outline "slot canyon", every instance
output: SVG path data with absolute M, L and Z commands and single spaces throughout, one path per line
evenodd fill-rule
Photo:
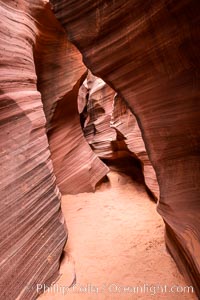
M 5 300 L 56 300 L 60 299 L 79 300 L 121 300 L 142 299 L 191 300 L 200 299 L 200 115 L 199 102 L 200 2 L 196 0 L 125 0 L 0 0 L 1 25 L 0 30 L 0 185 L 1 192 L 0 229 L 0 299 Z

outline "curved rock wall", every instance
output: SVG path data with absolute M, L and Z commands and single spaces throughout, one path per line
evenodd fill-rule
M 95 191 L 96 184 L 108 173 L 109 169 L 93 152 L 85 139 L 80 123 L 80 118 L 77 106 L 77 100 L 79 88 L 82 82 L 83 78 L 79 79 L 71 91 L 66 94 L 58 103 L 52 120 L 52 129 L 48 134 L 52 160 L 53 160 L 54 169 L 58 185 L 62 194 L 76 194 L 82 192 L 91 192 Z
M 123 136 L 128 149 L 132 153 L 141 161 L 142 165 L 142 169 L 144 177 L 144 181 L 146 185 L 152 194 L 155 200 L 159 200 L 159 188 L 154 168 L 153 168 L 146 151 L 145 145 L 141 133 L 141 131 L 138 125 L 137 121 L 135 117 L 126 104 L 117 94 L 114 99 L 113 110 L 111 122 L 111 127 L 115 128 Z
M 0 299 L 36 299 L 36 284 L 48 284 L 57 278 L 61 253 L 66 240 L 66 232 L 60 209 L 60 194 L 56 185 L 45 128 L 46 121 L 40 94 L 37 90 L 36 84 L 37 80 L 33 56 L 33 48 L 38 32 L 37 16 L 46 9 L 44 5 L 40 0 L 32 2 L 30 10 L 29 1 L 8 1 L 0 2 L 1 25 L 0 32 L 1 41 L 0 46 L 0 57 L 1 61 L 0 70 L 1 74 L 0 81 L 0 156 L 0 184 L 1 188 L 0 195 L 1 200 L 0 225 L 0 267 L 1 271 L 0 282 Z
M 49 284 L 57 278 L 60 258 L 67 237 L 66 230 L 60 209 L 60 194 L 56 182 L 64 192 L 90 191 L 101 178 L 107 173 L 108 169 L 94 154 L 83 137 L 77 107 L 77 93 L 86 70 L 82 63 L 80 55 L 76 48 L 67 41 L 65 33 L 51 11 L 49 4 L 41 0 L 8 0 L 0 2 L 1 27 L 0 32 L 1 41 L 0 46 L 0 112 L 0 166 L 1 170 L 0 179 L 1 216 L 0 221 L 0 262 L 1 268 L 0 287 L 0 299 L 36 299 L 36 284 Z M 52 155 L 50 159 L 49 142 Z M 49 144 L 46 134 L 48 130 Z M 54 175 L 53 164 L 56 176 Z
M 118 96 L 114 90 L 110 87 L 101 79 L 95 76 L 89 72 L 80 89 L 78 99 L 79 107 L 82 107 L 82 117 L 84 118 L 83 129 L 85 136 L 89 144 L 97 155 L 111 167 L 122 171 L 145 184 L 156 201 L 159 197 L 159 189 L 155 172 L 149 160 L 137 121 L 125 102 Z
M 199 200 L 200 192 L 200 177 L 199 140 L 200 132 L 199 121 L 200 117 L 199 106 L 199 90 L 198 86 L 199 74 L 199 2 L 194 0 L 176 1 L 163 1 L 158 0 L 141 2 L 140 0 L 112 1 L 51 0 L 54 12 L 65 28 L 71 41 L 78 47 L 88 68 L 96 75 L 111 85 L 130 106 L 136 115 L 149 156 L 156 171 L 161 193 L 158 209 L 167 225 L 166 235 L 167 247 L 187 279 L 193 283 L 200 297 L 200 242 L 200 204 Z
M 83 89 L 85 89 L 85 110 L 86 115 L 85 120 L 83 127 L 84 134 L 89 144 L 97 155 L 102 159 L 109 158 L 113 157 L 113 151 L 111 143 L 116 140 L 116 131 L 110 127 L 110 124 L 113 106 L 113 102 L 115 91 L 110 88 L 102 79 L 98 78 L 89 72 L 87 77 L 84 82 L 81 88 L 81 99 L 78 96 L 78 101 L 79 103 L 83 96 Z
M 84 138 L 80 123 L 77 100 L 79 88 L 83 81 L 86 74 L 86 68 L 82 62 L 81 56 L 78 50 L 67 40 L 65 32 L 53 15 L 47 3 L 46 7 L 45 19 L 42 15 L 38 15 L 39 23 L 39 34 L 34 47 L 34 56 L 38 81 L 37 87 L 41 93 L 47 122 L 46 126 L 53 165 L 57 181 L 58 186 L 62 194 L 73 194 L 81 192 L 89 192 L 94 191 L 96 185 L 107 173 L 109 169 L 106 166 L 93 152 Z

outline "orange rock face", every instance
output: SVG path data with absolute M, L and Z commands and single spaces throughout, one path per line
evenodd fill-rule
M 96 183 L 107 173 L 108 169 L 92 151 L 83 136 L 80 124 L 77 105 L 77 93 L 86 70 L 81 61 L 80 55 L 76 48 L 67 41 L 65 33 L 51 11 L 50 5 L 41 0 L 31 2 L 27 0 L 15 1 L 8 0 L 0 3 L 1 26 L 0 35 L 1 39 L 0 50 L 1 63 L 0 70 L 1 74 L 0 81 L 0 110 L 0 156 L 1 209 L 0 228 L 1 246 L 0 259 L 1 263 L 0 294 L 0 299 L 35 299 L 37 293 L 36 284 L 49 284 L 57 278 L 60 258 L 67 237 L 66 230 L 60 208 L 60 193 L 55 181 L 63 192 L 73 192 L 74 188 L 80 191 L 89 191 L 94 189 Z
M 113 107 L 113 103 L 115 91 L 110 88 L 102 79 L 98 78 L 89 72 L 89 73 L 81 88 L 81 97 L 77 98 L 79 103 L 83 96 L 83 89 L 85 89 L 85 95 L 84 93 L 85 101 L 85 105 L 86 115 L 85 120 L 83 126 L 84 133 L 87 140 L 90 145 L 95 153 L 102 159 L 108 158 L 112 158 L 113 155 L 112 142 L 116 140 L 116 130 L 110 127 L 111 118 Z
M 86 138 L 95 153 L 113 169 L 127 173 L 132 177 L 146 184 L 147 187 L 157 200 L 159 197 L 159 189 L 156 177 L 155 172 L 149 160 L 137 121 L 125 102 L 120 97 L 115 94 L 117 93 L 101 79 L 89 73 L 80 89 L 78 99 L 80 110 L 84 119 L 83 128 Z
M 51 0 L 55 14 L 65 28 L 71 41 L 77 46 L 83 55 L 84 61 L 87 66 L 94 74 L 110 84 L 129 105 L 136 116 L 139 124 L 148 154 L 156 172 L 161 194 L 158 209 L 166 224 L 166 237 L 167 247 L 185 276 L 194 286 L 198 295 L 200 296 L 199 282 L 200 278 L 200 214 L 200 204 L 199 200 L 200 192 L 200 175 L 199 142 L 200 130 L 199 121 L 200 117 L 199 106 L 199 89 L 198 85 L 199 73 L 199 50 L 198 46 L 199 34 L 199 2 L 191 0 L 181 1 L 148 1 L 142 2 L 138 0 L 116 1 L 81 1 Z
M 83 65 L 80 53 L 67 39 L 64 31 L 56 20 L 52 20 L 52 15 L 47 14 L 46 18 L 41 19 L 41 33 L 34 49 L 34 55 L 38 77 L 38 89 L 41 93 L 47 122 L 46 127 L 54 170 L 56 177 L 58 186 L 62 194 L 70 194 L 94 191 L 96 185 L 107 173 L 109 169 L 93 152 L 84 138 L 80 123 L 77 100 L 79 88 L 86 76 L 86 67 Z M 50 31 L 48 23 L 52 26 Z
M 46 121 L 40 94 L 37 89 L 37 82 L 33 54 L 33 46 L 36 42 L 36 37 L 39 33 L 40 28 L 37 22 L 38 15 L 44 12 L 46 8 L 42 1 L 34 1 L 30 8 L 29 1 L 7 1 L 0 3 L 1 27 L 1 42 L 0 46 L 1 62 L 0 70 L 1 74 L 0 81 L 1 94 L 0 105 L 1 110 L 0 119 L 0 151 L 1 157 L 0 161 L 1 203 L 0 231 L 1 243 L 0 259 L 1 263 L 0 294 L 0 299 L 15 299 L 20 296 L 20 299 L 32 299 L 37 296 L 35 287 L 37 283 L 50 283 L 58 276 L 59 262 L 61 253 L 66 240 L 66 232 L 60 209 L 60 194 L 55 182 L 56 180 L 53 170 L 45 127 Z
M 93 152 L 85 139 L 80 123 L 80 118 L 77 107 L 77 98 L 81 80 L 79 80 L 72 90 L 67 93 L 58 103 L 52 121 L 52 125 L 53 127 L 49 133 L 49 139 L 51 154 L 58 185 L 62 194 L 74 194 L 82 192 L 89 192 L 94 191 L 97 183 L 108 173 L 109 169 Z
M 82 62 L 80 52 L 67 40 L 64 30 L 55 18 L 48 6 L 44 13 L 40 15 L 40 34 L 37 40 L 34 49 L 34 56 L 38 80 L 37 85 L 38 89 L 41 93 L 47 122 L 46 127 L 54 170 L 56 177 L 58 186 L 62 194 L 94 191 L 96 184 L 107 174 L 108 169 L 93 152 L 90 148 L 83 135 L 80 124 L 80 118 L 78 112 L 77 100 L 79 88 L 86 75 L 86 68 Z
M 111 126 L 117 130 L 123 137 L 129 151 L 141 161 L 142 166 L 142 170 L 144 177 L 144 181 L 148 189 L 149 189 L 156 200 L 159 199 L 159 188 L 155 172 L 150 161 L 148 156 L 146 150 L 139 126 L 135 117 L 127 106 L 125 102 L 116 94 L 114 101 L 113 108 L 113 112 L 111 122 Z

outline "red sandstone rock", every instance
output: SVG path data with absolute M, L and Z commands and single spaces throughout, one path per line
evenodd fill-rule
M 156 199 L 159 199 L 159 189 L 156 177 L 155 172 L 148 158 L 143 140 L 136 119 L 125 102 L 121 100 L 119 96 L 115 96 L 116 92 L 101 79 L 89 73 L 80 89 L 78 101 L 82 107 L 79 111 L 84 111 L 84 104 L 86 107 L 87 117 L 85 117 L 84 128 L 85 136 L 88 142 L 94 151 L 101 159 L 106 160 L 110 165 L 111 161 L 119 171 L 123 170 L 136 178 L 136 174 L 133 172 L 143 172 L 144 174 L 143 180 Z M 136 165 L 139 163 L 130 159 L 135 158 L 140 159 L 142 171 L 135 168 L 134 161 Z M 126 157 L 128 161 L 128 170 L 126 170 L 122 158 Z M 131 166 L 133 170 L 131 171 Z
M 86 67 L 83 65 L 80 53 L 66 38 L 66 34 L 57 21 L 52 19 L 52 15 L 48 12 L 45 19 L 41 17 L 40 30 L 40 35 L 34 50 L 34 54 L 38 79 L 38 90 L 41 92 L 44 109 L 47 120 L 47 131 L 52 160 L 58 186 L 62 194 L 70 194 L 94 191 L 96 185 L 107 173 L 109 169 L 92 151 L 85 139 L 81 128 L 77 100 L 79 88 L 86 75 Z M 50 29 L 48 24 L 51 24 Z
M 110 127 L 110 124 L 112 112 L 112 108 L 115 91 L 110 88 L 102 79 L 98 78 L 89 72 L 87 77 L 83 84 L 85 88 L 85 96 L 87 104 L 86 109 L 87 113 L 87 117 L 84 124 L 84 130 L 85 136 L 88 142 L 94 151 L 101 159 L 110 158 L 113 156 L 112 141 L 116 141 L 116 131 Z M 79 97 L 78 102 L 80 102 L 82 98 Z
M 35 299 L 37 293 L 35 287 L 37 283 L 48 284 L 57 278 L 61 253 L 66 240 L 66 232 L 60 209 L 60 194 L 55 182 L 49 148 L 45 130 L 45 117 L 40 94 L 37 89 L 37 83 L 33 55 L 33 46 L 36 42 L 39 24 L 37 21 L 38 15 L 46 11 L 45 5 L 40 0 L 32 2 L 30 9 L 29 1 L 8 1 L 0 3 L 1 26 L 0 33 L 1 40 L 0 49 L 1 68 L 0 87 L 1 91 L 0 100 L 0 170 L 1 201 L 0 232 L 0 262 L 1 266 L 0 287 L 0 299 Z
M 79 115 L 77 105 L 77 99 L 79 88 L 81 84 L 81 80 L 80 79 L 73 88 L 73 90 L 68 92 L 58 103 L 54 115 L 52 122 L 53 129 L 49 133 L 49 139 L 51 154 L 54 166 L 54 169 L 58 185 L 62 194 L 74 194 L 82 192 L 87 192 L 94 191 L 96 185 L 108 172 L 108 168 L 93 152 L 85 139 L 81 128 Z
M 200 130 L 199 121 L 200 117 L 199 102 L 199 89 L 198 85 L 199 75 L 199 11 L 200 7 L 199 1 L 188 0 L 182 1 L 143 1 L 138 0 L 116 1 L 93 1 L 51 0 L 55 14 L 66 29 L 69 38 L 79 49 L 83 55 L 84 62 L 93 73 L 111 85 L 130 106 L 137 118 L 148 153 L 157 175 L 161 194 L 158 209 L 166 224 L 166 237 L 167 247 L 187 279 L 195 286 L 196 292 L 200 297 L 200 242 L 200 204 L 199 200 L 200 192 L 200 175 L 199 142 Z
M 129 151 L 135 155 L 141 161 L 143 170 L 144 178 L 145 183 L 156 199 L 159 199 L 159 188 L 155 172 L 148 157 L 139 126 L 135 117 L 127 106 L 125 102 L 116 94 L 114 101 L 113 108 L 113 112 L 111 122 L 111 126 L 123 135 L 126 144 Z
M 81 61 L 79 52 L 67 41 L 65 33 L 51 12 L 49 4 L 45 4 L 42 0 L 36 0 L 32 2 L 24 0 L 18 1 L 8 0 L 0 3 L 1 27 L 0 32 L 1 42 L 0 47 L 1 71 L 0 86 L 1 91 L 0 98 L 0 156 L 1 215 L 0 222 L 1 249 L 0 256 L 1 270 L 0 287 L 0 299 L 35 299 L 37 294 L 36 289 L 36 284 L 49 284 L 57 278 L 60 258 L 66 239 L 66 231 L 60 208 L 60 193 L 57 186 L 52 164 L 46 132 L 48 133 L 57 182 L 63 191 L 72 192 L 74 188 L 89 192 L 106 173 L 108 169 L 93 153 L 84 138 L 81 130 L 77 106 L 77 94 L 81 79 L 86 70 Z

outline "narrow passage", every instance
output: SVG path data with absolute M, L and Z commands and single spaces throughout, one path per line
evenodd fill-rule
M 62 274 L 60 278 L 50 290 L 40 296 L 40 300 L 58 300 L 62 299 L 77 300 L 135 300 L 142 299 L 147 300 L 151 299 L 160 300 L 191 300 L 197 298 L 185 288 L 185 292 L 181 293 L 176 290 L 175 285 L 179 286 L 179 291 L 187 285 L 178 270 L 174 262 L 166 250 L 164 242 L 164 223 L 156 211 L 156 204 L 150 200 L 143 186 L 134 182 L 127 176 L 112 171 L 108 175 L 109 182 L 101 184 L 95 193 L 86 193 L 63 196 L 62 201 L 62 209 L 68 226 L 69 238 L 65 249 L 66 254 L 62 262 L 60 273 Z M 72 288 L 64 290 L 66 295 L 62 295 L 63 287 L 69 286 L 73 281 L 76 272 L 76 285 Z M 174 290 L 167 293 L 161 293 L 165 285 L 170 289 Z M 157 290 L 160 285 L 160 292 Z

